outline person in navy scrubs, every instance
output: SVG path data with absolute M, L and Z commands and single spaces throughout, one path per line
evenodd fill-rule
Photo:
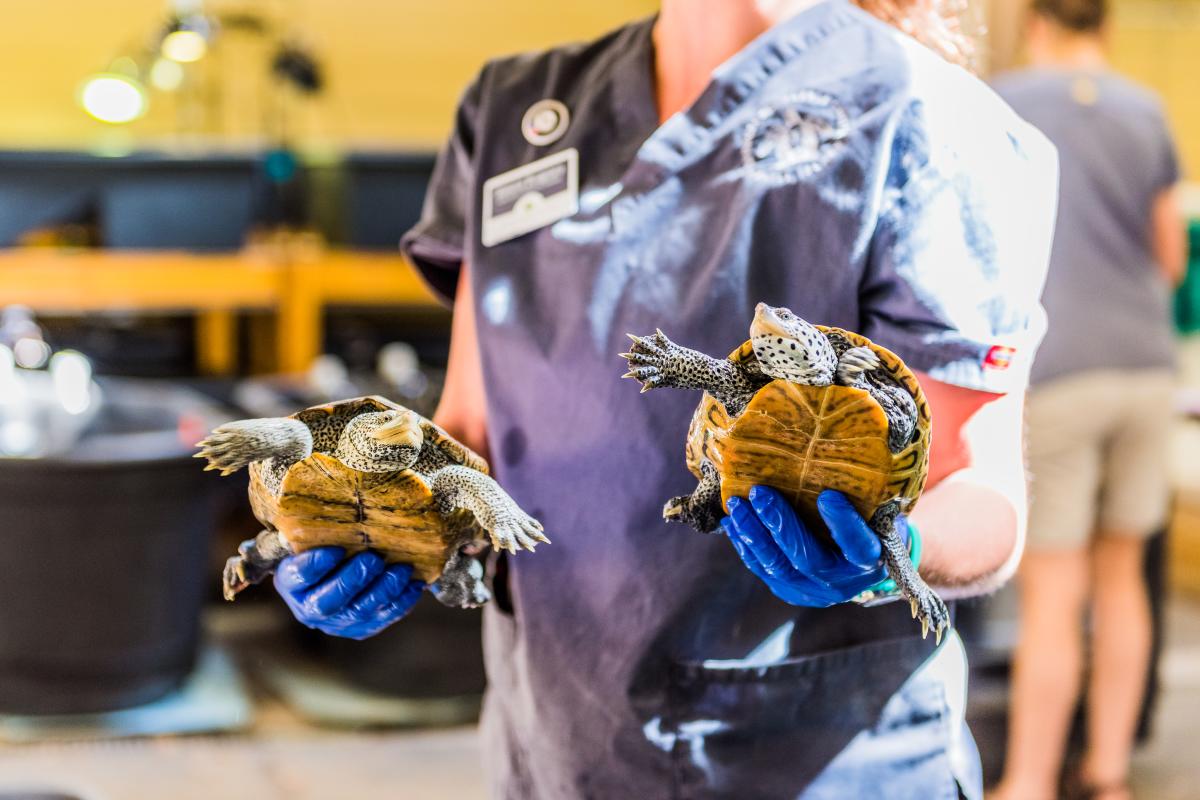
M 963 721 L 966 667 L 958 637 L 923 640 L 905 602 L 863 606 L 851 600 L 883 576 L 877 540 L 838 494 L 823 495 L 821 510 L 837 545 L 813 538 L 769 488 L 733 504 L 720 534 L 706 536 L 662 520 L 662 500 L 695 487 L 683 460 L 686 430 L 698 397 L 685 392 L 640 393 L 622 374 L 626 334 L 664 329 L 678 343 L 709 353 L 728 352 L 745 340 L 756 303 L 786 306 L 809 321 L 856 330 L 899 354 L 918 373 L 935 419 L 929 488 L 905 526 L 922 543 L 919 571 L 947 599 L 987 591 L 1006 581 L 1020 555 L 1025 513 L 1020 411 L 1026 376 L 1044 326 L 1039 300 L 1053 227 L 1057 165 L 1052 147 L 963 66 L 958 29 L 929 3 L 896 2 L 866 10 L 845 0 L 664 0 L 661 12 L 593 42 L 489 62 L 466 90 L 430 185 L 423 220 L 404 238 L 403 249 L 455 311 L 448 378 L 436 421 L 491 460 L 496 477 L 554 540 L 535 554 L 491 557 L 494 599 L 486 608 L 484 633 L 489 686 L 481 725 L 492 796 L 517 800 L 585 798 L 980 798 L 979 758 Z M 322 549 L 288 559 L 275 584 L 302 622 L 337 635 L 367 637 L 405 615 L 420 591 L 404 566 L 386 567 L 377 556 Z

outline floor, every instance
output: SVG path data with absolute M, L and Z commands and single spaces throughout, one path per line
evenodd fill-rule
M 212 800 L 329 800 L 333 798 L 411 797 L 468 799 L 485 797 L 478 742 L 471 727 L 419 732 L 358 733 L 322 730 L 305 725 L 280 704 L 263 697 L 254 728 L 246 735 L 0 747 L 0 800 L 37 798 L 36 792 L 70 794 L 82 800 Z M 1177 600 L 1170 605 L 1168 650 L 1162 665 L 1164 685 L 1154 740 L 1137 755 L 1134 780 L 1137 797 L 1149 800 L 1192 800 L 1200 796 L 1200 760 L 1195 755 L 1200 716 L 1200 602 Z
M 1133 785 L 1137 797 L 1146 800 L 1195 800 L 1200 797 L 1200 761 L 1197 740 L 1200 735 L 1200 601 L 1174 601 L 1168 606 L 1166 648 L 1160 668 L 1163 685 L 1151 741 L 1139 751 L 1134 760 Z

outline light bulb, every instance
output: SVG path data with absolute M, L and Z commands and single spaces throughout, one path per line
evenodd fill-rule
M 55 354 L 50 362 L 50 370 L 57 398 L 64 410 L 73 415 L 81 414 L 88 409 L 91 403 L 91 388 L 92 368 L 87 358 L 80 353 L 74 351 L 64 350 Z
M 150 83 L 157 89 L 168 92 L 177 90 L 182 84 L 185 75 L 183 66 L 176 61 L 164 57 L 156 60 L 150 69 L 149 76 Z
M 207 51 L 207 42 L 204 36 L 196 31 L 183 29 L 171 32 L 164 37 L 161 47 L 163 55 L 172 60 L 182 63 L 189 63 L 197 61 L 204 57 Z
M 85 82 L 80 91 L 79 101 L 84 110 L 95 118 L 104 122 L 118 124 L 130 122 L 140 117 L 145 113 L 147 106 L 145 91 L 139 83 L 126 76 L 113 73 L 101 73 L 91 77 Z
M 17 365 L 27 369 L 39 369 L 45 365 L 51 356 L 51 349 L 47 343 L 40 339 L 30 338 L 21 338 L 14 344 L 13 351 Z

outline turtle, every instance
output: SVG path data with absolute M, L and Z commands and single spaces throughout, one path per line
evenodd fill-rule
M 950 621 L 946 606 L 918 574 L 896 525 L 897 516 L 914 508 L 926 480 L 932 428 L 929 408 L 916 377 L 897 355 L 856 333 L 834 327 L 810 324 L 788 309 L 758 303 L 750 330 L 750 338 L 723 360 L 673 343 L 660 329 L 648 337 L 628 334 L 634 343 L 625 357 L 630 370 L 622 376 L 640 381 L 643 391 L 669 387 L 704 391 L 690 424 L 685 452 L 688 467 L 699 481 L 694 492 L 667 500 L 662 514 L 666 520 L 686 523 L 702 532 L 715 532 L 732 496 L 745 496 L 752 484 L 766 484 L 788 497 L 809 529 L 828 533 L 815 505 L 818 493 L 827 488 L 844 492 L 881 540 L 885 564 L 900 593 L 910 601 L 914 618 L 920 618 L 923 638 L 932 627 L 937 642 Z
M 549 542 L 540 523 L 524 511 L 490 476 L 487 462 L 432 421 L 381 396 L 366 396 L 315 406 L 286 417 L 241 420 L 221 425 L 197 445 L 196 457 L 207 459 L 206 470 L 219 470 L 223 476 L 249 466 L 249 495 L 253 512 L 266 529 L 240 546 L 239 555 L 229 558 L 223 573 L 224 595 L 230 601 L 245 588 L 266 578 L 284 556 L 318 546 L 338 545 L 353 553 L 371 547 L 391 562 L 412 564 L 414 577 L 426 582 L 440 602 L 453 607 L 474 607 L 489 600 L 478 555 L 488 542 L 499 551 L 534 550 L 538 542 Z

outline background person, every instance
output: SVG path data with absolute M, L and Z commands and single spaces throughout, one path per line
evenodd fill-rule
M 696 396 L 684 392 L 640 394 L 621 376 L 625 334 L 662 328 L 687 347 L 719 354 L 744 341 L 757 302 L 787 306 L 805 319 L 857 330 L 901 355 L 919 373 L 936 425 L 928 490 L 913 518 L 924 544 L 919 570 L 930 583 L 964 595 L 1005 581 L 1019 554 L 1025 507 L 1020 418 L 1026 372 L 1041 333 L 1040 289 L 1049 249 L 1055 168 L 1052 148 L 977 79 L 947 59 L 963 60 L 963 38 L 940 2 L 870 4 L 928 46 L 843 0 L 665 0 L 660 13 L 591 43 L 489 63 L 467 90 L 429 190 L 424 218 L 404 246 L 434 287 L 457 300 L 448 374 L 437 422 L 491 459 L 497 477 L 516 500 L 544 523 L 554 544 L 495 564 L 495 600 L 484 612 L 489 689 L 482 726 L 493 796 L 520 800 L 637 797 L 979 797 L 978 757 L 963 723 L 965 660 L 957 637 L 923 641 L 904 601 L 867 609 L 847 601 L 882 577 L 877 541 L 856 511 L 833 494 L 820 509 L 838 544 L 832 547 L 803 528 L 774 492 L 758 490 L 731 509 L 726 538 L 663 523 L 662 500 L 695 488 L 682 455 Z M 339 552 L 325 549 L 290 558 L 275 582 L 301 621 L 338 635 L 367 636 L 404 615 L 405 572 L 365 553 L 338 565 Z M 578 211 L 518 236 L 500 234 L 481 203 L 490 180 L 530 165 L 565 164 L 574 150 L 579 163 Z
M 1035 0 L 1026 30 L 1030 68 L 997 79 L 996 88 L 1020 114 L 1044 131 L 1060 150 L 1060 202 L 1051 265 L 1043 300 L 1050 324 L 1033 369 L 1028 413 L 1029 463 L 1033 481 L 1028 545 L 1020 573 L 1020 637 L 1015 657 L 1006 768 L 994 797 L 1009 800 L 1042 800 L 1056 797 L 1068 733 L 1080 691 L 1083 668 L 1083 618 L 1091 608 L 1091 657 L 1087 695 L 1087 747 L 1077 778 L 1091 797 L 1113 800 L 1129 797 L 1128 772 L 1149 655 L 1151 622 L 1142 564 L 1144 539 L 1163 525 L 1168 505 L 1167 446 L 1172 414 L 1173 343 L 1168 310 L 1169 291 L 1185 269 L 1185 241 L 1175 188 L 1179 175 L 1174 149 L 1157 97 L 1108 69 L 1104 52 L 1105 0 Z

